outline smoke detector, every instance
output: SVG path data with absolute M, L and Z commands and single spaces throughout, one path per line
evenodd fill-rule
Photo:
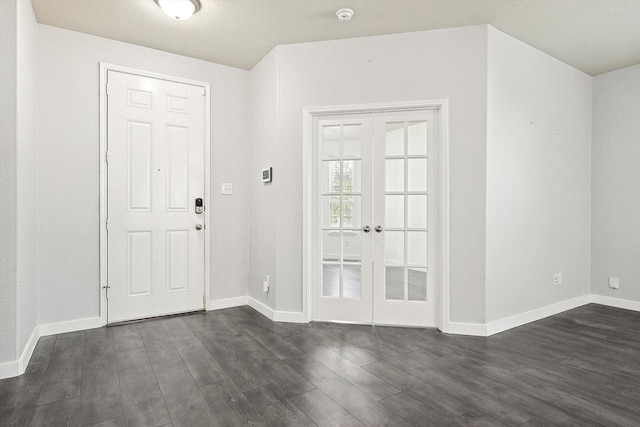
M 336 14 L 340 22 L 349 22 L 352 18 L 354 12 L 352 9 L 346 8 L 342 8 L 338 10 L 337 10 Z

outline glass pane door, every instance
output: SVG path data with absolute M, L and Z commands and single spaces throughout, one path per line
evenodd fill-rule
M 358 312 L 361 321 L 371 321 L 371 289 L 363 290 L 364 279 L 368 278 L 369 288 L 371 283 L 370 254 L 370 236 L 363 232 L 363 220 L 369 221 L 371 215 L 370 194 L 370 179 L 371 161 L 368 155 L 371 149 L 371 127 L 370 120 L 352 119 L 346 117 L 342 119 L 320 119 L 317 126 L 318 178 L 318 194 L 320 235 L 318 251 L 320 255 L 318 309 L 323 313 L 321 317 L 327 320 L 353 320 L 348 318 Z
M 427 287 L 428 193 L 427 120 L 420 121 L 385 122 L 385 182 L 384 197 L 385 205 L 384 264 L 385 268 L 384 293 L 386 300 L 403 301 L 426 301 Z
M 314 118 L 314 276 L 313 319 L 414 326 L 436 326 L 436 308 L 438 196 L 438 113 L 435 109 L 392 113 L 378 113 Z
M 437 223 L 437 139 L 438 111 L 424 111 L 380 115 L 374 119 L 374 201 L 374 219 L 376 235 L 374 241 L 374 323 L 428 326 L 435 325 L 435 287 L 437 259 L 436 255 Z

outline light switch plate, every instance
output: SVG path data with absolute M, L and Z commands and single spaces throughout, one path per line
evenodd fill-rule
M 232 183 L 222 183 L 221 186 L 221 194 L 224 195 L 229 195 L 233 194 L 233 192 Z

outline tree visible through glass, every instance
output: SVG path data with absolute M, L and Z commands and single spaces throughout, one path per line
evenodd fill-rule
M 331 179 L 330 188 L 334 191 L 338 191 L 342 193 L 346 193 L 353 192 L 354 186 L 354 161 L 343 161 L 341 162 L 332 162 Z M 333 196 L 331 203 L 331 227 L 340 227 L 340 219 L 342 214 L 342 225 L 348 227 L 353 226 L 353 197 L 347 197 L 343 196 L 343 204 L 340 203 L 340 196 Z M 340 171 L 342 163 L 342 173 Z M 341 211 L 342 204 L 342 212 Z

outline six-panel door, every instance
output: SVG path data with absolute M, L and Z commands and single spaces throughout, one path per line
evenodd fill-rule
M 108 71 L 108 207 L 108 322 L 114 322 L 188 311 L 204 308 L 204 230 L 195 229 L 197 224 L 204 225 L 204 215 L 195 213 L 194 200 L 204 196 L 204 105 L 203 88 L 196 86 L 118 72 Z

